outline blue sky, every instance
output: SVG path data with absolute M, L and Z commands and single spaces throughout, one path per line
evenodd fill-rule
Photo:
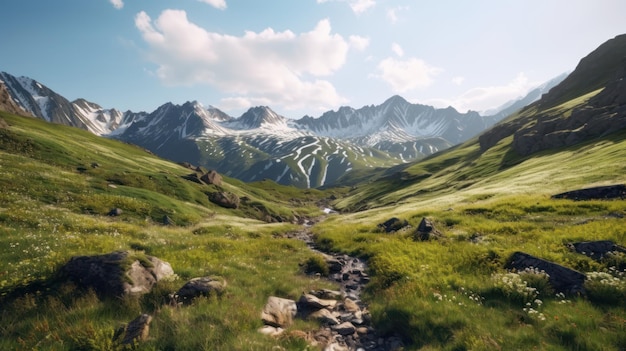
M 286 117 L 299 118 L 306 114 L 316 117 L 325 111 L 347 105 L 357 108 L 380 103 L 397 93 L 411 102 L 446 107 L 450 105 L 461 111 L 489 109 L 524 94 L 531 88 L 575 67 L 579 60 L 605 41 L 626 31 L 626 0 L 510 0 L 441 1 L 371 0 L 8 0 L 3 3 L 3 16 L 0 26 L 1 39 L 0 70 L 14 75 L 34 78 L 69 99 L 84 98 L 107 108 L 150 112 L 166 102 L 182 103 L 193 100 L 217 107 L 236 117 L 252 106 L 267 105 Z

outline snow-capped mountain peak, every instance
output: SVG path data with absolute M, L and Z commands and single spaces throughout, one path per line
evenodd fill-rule
M 286 127 L 287 123 L 287 119 L 283 116 L 279 115 L 267 106 L 260 106 L 251 108 L 235 121 L 242 129 L 271 128 Z

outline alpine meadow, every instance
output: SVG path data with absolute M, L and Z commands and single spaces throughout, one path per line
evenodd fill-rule
M 489 114 L 411 103 L 396 94 L 378 105 L 327 111 L 319 117 L 285 118 L 266 106 L 252 107 L 237 118 L 197 102 L 165 103 L 151 113 L 106 109 L 84 99 L 70 101 L 34 79 L 0 72 L 0 350 L 331 350 L 626 350 L 626 37 L 625 33 L 608 40 L 579 61 L 574 71 L 536 87 L 532 92 Z

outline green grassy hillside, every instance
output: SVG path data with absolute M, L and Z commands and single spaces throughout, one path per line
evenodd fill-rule
M 297 298 L 302 291 L 334 285 L 303 274 L 302 264 L 316 260 L 302 242 L 286 237 L 302 227 L 292 223 L 298 219 L 322 216 L 319 207 L 331 200 L 342 213 L 328 215 L 311 229 L 320 248 L 367 258 L 371 279 L 364 296 L 380 333 L 400 335 L 408 350 L 626 350 L 626 255 L 615 254 L 598 261 L 569 250 L 568 243 L 604 239 L 626 247 L 626 199 L 579 201 L 552 199 L 550 195 L 583 187 L 626 183 L 626 130 L 617 130 L 568 147 L 554 148 L 522 157 L 512 147 L 514 134 L 498 136 L 494 144 L 482 148 L 478 138 L 416 163 L 346 177 L 346 189 L 303 190 L 266 181 L 249 184 L 227 178 L 221 187 L 202 185 L 181 178 L 194 171 L 158 158 L 138 148 L 39 120 L 0 113 L 9 128 L 0 128 L 0 312 L 0 349 L 83 350 L 115 350 L 110 340 L 117 326 L 146 311 L 154 316 L 148 340 L 135 348 L 143 350 L 226 350 L 315 349 L 293 333 L 276 339 L 259 334 L 261 309 L 269 295 Z M 72 256 L 104 253 L 127 248 L 170 261 L 178 277 L 159 284 L 154 292 L 139 298 L 103 299 L 56 278 L 55 271 Z M 504 268 L 511 255 L 518 250 L 588 274 L 583 295 L 568 296 L 555 293 L 544 273 L 510 272 Z M 202 299 L 191 308 L 173 308 L 163 305 L 166 296 L 192 276 L 219 275 L 229 283 L 224 297 Z M 537 113 L 566 118 L 595 95 L 595 91 L 546 110 L 535 104 L 502 123 L 532 122 Z M 207 200 L 207 193 L 219 190 L 235 193 L 243 199 L 241 207 L 233 211 L 216 206 Z M 442 238 L 420 242 L 414 231 L 424 216 L 430 219 Z M 410 227 L 395 233 L 383 233 L 377 225 L 392 217 L 408 220 Z M 291 331 L 317 329 L 316 323 L 298 321 Z M 121 217 L 105 216 L 111 208 L 122 208 Z M 161 224 L 166 214 L 176 225 Z
M 302 242 L 284 238 L 285 234 L 298 229 L 292 222 L 300 218 L 318 216 L 321 212 L 317 204 L 330 194 L 314 190 L 303 191 L 269 182 L 246 184 L 226 178 L 220 190 L 232 192 L 244 199 L 238 210 L 224 209 L 209 202 L 206 193 L 218 190 L 215 186 L 201 185 L 181 178 L 192 170 L 156 157 L 137 147 L 98 137 L 84 131 L 0 112 L 0 118 L 10 127 L 0 129 L 0 304 L 0 350 L 29 350 L 33 349 L 78 350 L 113 349 L 108 341 L 119 324 L 128 322 L 144 311 L 153 315 L 151 338 L 142 349 L 270 349 L 277 344 L 287 348 L 295 342 L 291 340 L 273 340 L 255 332 L 261 326 L 260 311 L 269 295 L 297 298 L 302 291 L 327 286 L 302 274 L 300 265 L 313 255 Z M 71 284 L 55 281 L 55 271 L 73 256 L 109 253 L 115 250 L 134 250 L 155 256 L 171 263 L 177 276 L 174 280 L 160 284 L 156 292 L 139 299 L 101 301 L 93 293 L 81 291 Z M 161 307 L 165 295 L 175 291 L 188 279 L 207 275 L 221 276 L 228 282 L 228 291 L 220 301 L 204 300 L 191 309 L 170 309 Z M 106 216 L 111 208 L 122 208 L 122 214 L 116 217 Z M 176 225 L 162 225 L 162 219 L 166 214 Z
M 549 196 L 565 191 L 594 186 L 626 183 L 626 129 L 605 137 L 591 140 L 573 147 L 547 151 L 523 158 L 510 151 L 511 136 L 483 153 L 476 140 L 389 174 L 382 173 L 379 180 L 354 186 L 346 197 L 337 200 L 335 204 L 345 212 L 330 218 L 314 228 L 317 243 L 328 249 L 351 253 L 368 259 L 373 280 L 368 289 L 368 300 L 377 326 L 383 330 L 400 333 L 412 350 L 623 350 L 626 346 L 626 255 L 617 254 L 598 262 L 569 250 L 567 243 L 607 239 L 626 247 L 626 200 L 587 201 L 557 200 Z M 565 296 L 556 294 L 541 275 L 511 273 L 504 269 L 506 263 L 517 250 L 587 273 L 587 296 Z M 424 242 L 415 239 L 415 229 L 424 217 L 429 218 L 444 237 L 439 240 Z M 377 225 L 392 217 L 407 220 L 412 228 L 393 234 L 382 233 Z
M 616 71 L 603 66 L 608 54 L 603 49 L 580 62 L 583 69 L 603 69 L 593 82 L 593 87 L 586 86 L 585 81 L 593 72 L 578 71 L 552 94 L 512 116 L 481 136 L 419 162 L 374 172 L 368 176 L 364 174 L 347 175 L 344 180 L 351 190 L 333 203 L 343 214 L 330 218 L 314 228 L 317 243 L 327 249 L 351 253 L 369 259 L 372 281 L 368 288 L 368 297 L 376 324 L 381 330 L 400 333 L 412 350 L 626 350 L 626 256 L 618 252 L 598 261 L 570 250 L 568 244 L 581 241 L 608 240 L 626 247 L 626 199 L 581 201 L 551 199 L 551 195 L 574 189 L 626 183 L 626 128 L 612 128 L 611 119 L 623 118 L 623 90 L 603 87 L 616 87 Z M 551 288 L 545 275 L 537 272 L 509 272 L 503 268 L 516 250 L 586 273 L 585 294 L 573 296 L 559 295 Z M 578 132 L 567 128 L 570 118 L 582 110 L 594 111 L 585 117 L 594 122 L 594 116 L 607 122 L 606 127 L 589 133 L 584 140 L 568 147 L 558 145 L 525 155 L 517 154 L 514 142 L 521 128 L 540 137 L 556 131 L 565 136 Z M 414 230 L 425 216 L 443 236 L 437 240 L 420 241 Z M 397 233 L 385 234 L 377 226 L 392 217 L 407 220 L 411 227 Z M 606 92 L 615 96 L 610 99 L 596 99 Z M 610 100 L 611 106 L 599 105 Z

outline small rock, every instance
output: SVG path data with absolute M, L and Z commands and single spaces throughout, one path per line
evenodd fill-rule
M 166 225 L 175 225 L 175 224 L 171 218 L 169 216 L 165 215 L 164 214 L 162 221 L 163 224 Z
M 369 333 L 369 329 L 366 327 L 360 327 L 356 329 L 357 334 L 361 335 L 365 335 Z
M 288 299 L 281 298 L 273 296 L 270 296 L 262 312 L 261 318 L 264 324 L 276 327 L 286 327 L 291 325 L 297 313 L 297 306 L 295 301 Z
M 626 248 L 616 244 L 612 241 L 608 240 L 603 240 L 599 241 L 580 242 L 569 244 L 570 248 L 574 251 L 587 256 L 595 260 L 600 260 L 610 253 L 613 252 L 617 252 L 626 253 Z
M 384 233 L 390 233 L 398 231 L 408 226 L 408 221 L 404 220 L 400 220 L 399 218 L 394 217 L 382 223 L 378 224 L 378 228 L 380 228 L 386 232 Z
M 421 241 L 425 241 L 442 237 L 441 233 L 435 229 L 431 221 L 424 217 L 420 223 L 417 229 L 413 235 L 414 240 Z
M 352 323 L 348 322 L 345 322 L 338 325 L 331 327 L 331 329 L 339 334 L 344 336 L 347 335 L 351 335 L 355 333 L 356 329 Z
M 113 208 L 106 214 L 109 216 L 118 216 L 122 214 L 124 212 L 119 208 Z
M 147 340 L 149 332 L 149 325 L 152 319 L 151 315 L 143 314 L 131 321 L 125 329 L 124 337 L 121 342 L 122 345 L 133 344 L 136 342 L 143 341 Z
M 360 308 L 356 302 L 351 299 L 346 298 L 345 300 L 344 298 L 343 306 L 344 310 L 348 311 L 349 312 L 355 312 L 360 311 Z
M 317 310 L 327 308 L 332 309 L 336 306 L 337 302 L 336 300 L 326 300 L 320 299 L 313 295 L 309 294 L 302 294 L 298 302 L 299 305 L 306 309 L 310 309 Z
M 210 170 L 210 171 L 202 175 L 201 179 L 204 183 L 208 184 L 212 184 L 217 186 L 221 186 L 222 184 L 222 176 L 219 174 L 214 170 Z
M 349 351 L 350 349 L 346 346 L 344 346 L 338 343 L 332 343 L 328 345 L 327 345 L 324 351 Z
M 339 291 L 332 290 L 326 289 L 321 289 L 323 290 L 311 291 L 308 293 L 322 299 L 335 299 L 335 300 L 343 298 L 343 294 Z
M 307 318 L 312 319 L 318 320 L 321 323 L 327 325 L 338 325 L 339 323 L 338 319 L 327 309 L 321 309 L 316 311 L 309 314 Z
M 199 174 L 193 173 L 187 175 L 181 176 L 182 178 L 199 184 L 204 184 L 198 175 Z
M 258 332 L 262 334 L 267 335 L 274 337 L 281 335 L 284 331 L 284 329 L 279 327 L 269 326 L 271 325 L 266 325 L 258 329 Z
M 191 303 L 193 299 L 202 296 L 208 297 L 209 296 L 221 296 L 224 290 L 225 284 L 221 281 L 211 277 L 200 277 L 196 278 L 193 278 L 180 288 L 175 295 L 177 301 L 186 304 Z

